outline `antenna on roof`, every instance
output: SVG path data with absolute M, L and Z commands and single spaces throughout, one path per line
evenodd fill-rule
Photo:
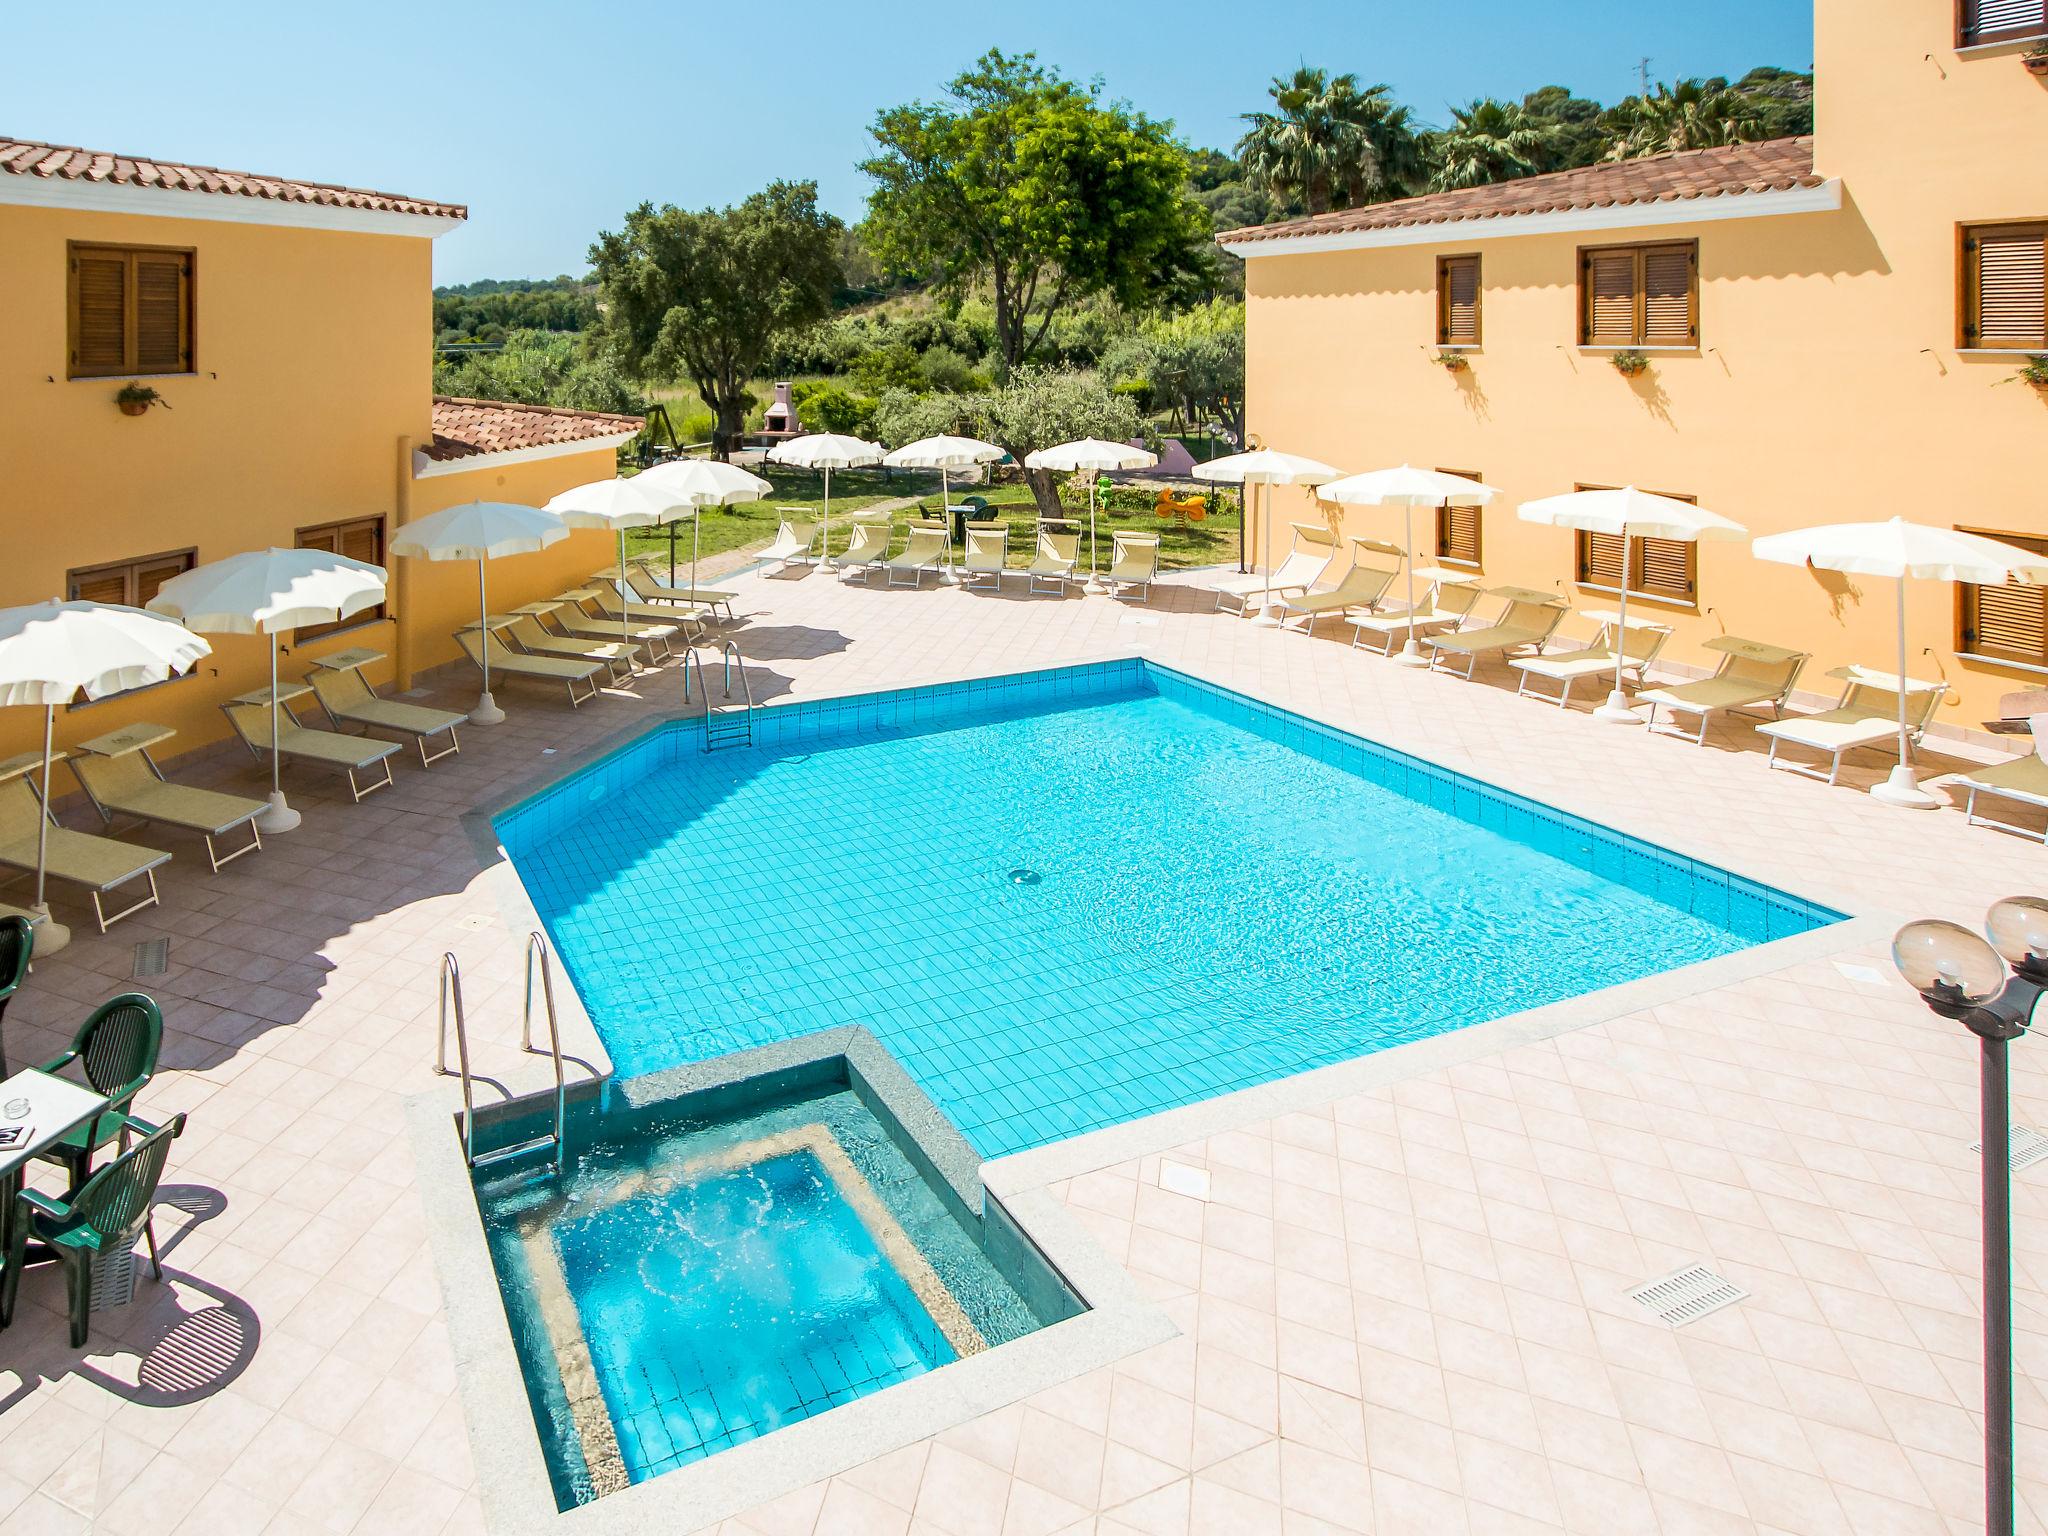
M 1644 56 L 1639 59 L 1638 69 L 1639 79 L 1639 92 L 1643 97 L 1647 98 L 1650 89 L 1649 78 L 1649 67 L 1652 61 L 1651 57 Z

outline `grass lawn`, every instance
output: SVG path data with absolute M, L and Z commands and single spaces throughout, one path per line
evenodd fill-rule
M 794 507 L 813 517 L 822 509 L 822 477 L 814 473 L 774 470 L 768 476 L 776 490 L 761 502 L 705 509 L 701 515 L 701 554 L 706 555 L 764 546 L 774 538 L 782 507 Z M 1160 533 L 1162 570 L 1236 563 L 1238 555 L 1238 519 L 1234 511 L 1191 524 L 1172 519 L 1161 520 L 1148 511 L 1140 514 L 1097 514 L 1101 566 L 1106 569 L 1111 559 L 1111 532 L 1122 527 Z M 830 553 L 842 552 L 851 538 L 851 525 L 842 518 L 862 508 L 911 497 L 934 513 L 940 505 L 938 475 L 899 472 L 891 479 L 855 470 L 834 472 Z M 1010 524 L 1009 564 L 1018 569 L 1030 564 L 1035 555 L 1037 511 L 1030 489 L 1022 484 L 956 489 L 952 499 L 978 493 L 992 504 L 992 514 Z M 667 553 L 670 541 L 665 527 L 629 531 L 629 551 Z M 691 531 L 687 522 L 677 525 L 677 558 L 686 565 L 690 557 Z M 918 511 L 913 504 L 898 511 L 897 549 L 903 546 L 902 522 Z M 1082 569 L 1087 569 L 1086 508 L 1075 517 L 1083 532 Z

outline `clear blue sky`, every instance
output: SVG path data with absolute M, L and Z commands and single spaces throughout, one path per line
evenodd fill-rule
M 1427 121 L 1443 121 L 1446 103 L 1559 83 L 1606 102 L 1634 89 L 1638 58 L 1650 56 L 1652 78 L 1738 73 L 1757 63 L 1805 69 L 1812 55 L 1811 10 L 1800 0 L 1556 0 L 1471 0 L 1446 7 L 1406 0 L 1190 0 L 1174 5 L 1044 0 L 993 8 L 912 0 L 874 4 L 545 4 L 524 0 L 460 7 L 353 0 L 334 6 L 199 2 L 121 5 L 83 68 L 79 19 L 64 6 L 14 7 L 0 49 L 0 134 L 343 183 L 468 203 L 471 223 L 437 244 L 438 281 L 583 271 L 589 239 L 643 199 L 694 206 L 729 203 L 775 177 L 815 179 L 833 211 L 857 218 L 866 187 L 855 168 L 877 109 L 933 92 L 988 45 L 1026 51 L 1176 124 L 1192 144 L 1228 146 L 1274 75 L 1305 61 L 1387 83 Z

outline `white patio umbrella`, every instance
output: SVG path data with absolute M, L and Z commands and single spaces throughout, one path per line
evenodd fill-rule
M 318 549 L 275 548 L 245 552 L 192 569 L 167 581 L 147 605 L 150 611 L 181 620 L 187 628 L 204 633 L 267 634 L 273 637 L 270 649 L 270 687 L 272 788 L 268 809 L 258 816 L 256 826 L 265 833 L 283 833 L 299 825 L 301 815 L 286 804 L 280 773 L 277 633 L 303 626 L 341 621 L 385 600 L 388 572 L 382 567 Z
M 942 516 L 950 514 L 950 471 L 992 463 L 1004 457 L 1006 451 L 997 445 L 978 439 L 948 435 L 940 435 L 914 441 L 886 454 L 882 463 L 892 467 L 938 468 L 942 478 Z M 948 565 L 943 579 L 953 583 L 959 579 Z
M 1411 618 L 1407 637 L 1397 662 L 1410 667 L 1426 667 L 1429 661 L 1420 654 L 1413 619 L 1416 608 L 1414 586 L 1415 551 L 1412 528 L 1412 510 L 1418 506 L 1436 508 L 1455 505 L 1482 506 L 1499 493 L 1494 488 L 1466 478 L 1404 464 L 1396 468 L 1364 473 L 1323 484 L 1317 491 L 1318 498 L 1346 505 L 1400 506 L 1404 513 L 1404 538 L 1407 605 Z
M 161 681 L 182 672 L 213 649 L 207 641 L 171 619 L 139 609 L 90 602 L 52 601 L 0 611 L 0 705 L 41 705 L 45 711 L 41 772 L 41 800 L 49 806 L 55 708 L 82 691 L 91 699 Z M 45 893 L 48 816 L 39 819 L 36 880 L 32 908 L 41 919 L 35 949 L 46 955 L 68 943 L 69 929 L 51 919 Z
M 1623 541 L 1622 569 L 1615 640 L 1615 682 L 1607 701 L 1592 712 L 1610 723 L 1641 724 L 1644 720 L 1630 708 L 1622 685 L 1627 625 L 1629 541 L 1634 538 L 1656 538 L 1689 542 L 1738 539 L 1747 535 L 1745 526 L 1682 500 L 1628 488 L 1580 491 L 1523 503 L 1517 513 L 1525 521 L 1618 537 Z
M 649 470 L 635 479 L 650 481 L 661 490 L 684 498 L 693 524 L 693 544 L 690 589 L 696 591 L 701 540 L 701 507 L 756 501 L 773 491 L 772 483 L 743 469 L 722 461 L 707 459 L 677 459 Z M 675 580 L 672 559 L 670 581 Z
M 480 625 L 489 617 L 485 564 L 489 560 L 513 554 L 534 552 L 566 539 L 571 531 L 559 517 L 540 508 L 519 504 L 475 501 L 428 515 L 405 526 L 389 547 L 393 554 L 437 561 L 474 559 L 477 563 Z M 487 726 L 503 722 L 505 715 L 495 704 L 490 687 L 488 648 L 482 651 L 483 682 L 478 702 L 469 714 L 470 723 Z
M 2010 580 L 2037 585 L 2048 584 L 2048 559 L 1999 541 L 1950 529 L 1917 524 L 1896 517 L 1884 522 L 1825 525 L 1757 538 L 1751 550 L 1760 559 L 1849 573 L 1890 577 L 1898 580 L 1897 603 L 1900 761 L 1885 781 L 1873 786 L 1870 793 L 1887 803 L 1908 808 L 1933 809 L 1941 803 L 1919 787 L 1911 759 L 1904 683 L 1907 667 L 1906 582 L 1909 577 L 1996 586 Z
M 1157 463 L 1156 455 L 1128 444 L 1095 439 L 1083 439 L 1032 452 L 1025 459 L 1026 467 L 1065 472 L 1123 470 L 1149 467 Z M 1096 480 L 1089 479 L 1089 505 L 1090 577 L 1085 590 L 1100 593 L 1109 587 L 1097 573 Z
M 1243 531 L 1247 535 L 1252 529 L 1251 488 L 1260 485 L 1318 485 L 1342 478 L 1343 472 L 1319 461 L 1264 448 L 1215 459 L 1196 465 L 1192 473 L 1198 480 L 1244 485 Z M 1279 623 L 1269 589 L 1260 616 L 1252 622 L 1263 627 L 1276 627 Z M 1270 489 L 1265 498 L 1266 536 L 1261 542 L 1268 574 L 1274 569 L 1270 551 Z
M 823 476 L 823 541 L 821 545 L 821 559 L 829 555 L 831 475 L 834 469 L 873 465 L 882 462 L 883 450 L 879 444 L 842 434 L 812 433 L 773 446 L 767 453 L 768 460 L 797 467 L 822 470 Z
M 632 624 L 625 605 L 630 588 L 626 578 L 625 530 L 631 527 L 658 526 L 689 515 L 689 502 L 681 495 L 642 474 L 629 478 L 614 478 L 590 482 L 559 493 L 546 504 L 545 510 L 558 516 L 567 526 L 605 529 L 616 533 L 619 565 L 620 617 L 620 643 L 631 667 L 636 652 L 631 638 Z

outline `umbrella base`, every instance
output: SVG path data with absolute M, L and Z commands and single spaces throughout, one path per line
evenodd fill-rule
M 34 903 L 31 910 L 43 920 L 34 925 L 33 942 L 33 953 L 38 958 L 46 957 L 63 949 L 69 945 L 72 935 L 69 927 L 54 920 L 47 902 Z
M 1405 642 L 1401 651 L 1394 659 L 1397 665 L 1412 668 L 1422 669 L 1430 666 L 1430 658 L 1423 655 L 1417 642 L 1411 637 Z
M 255 818 L 255 825 L 260 832 L 271 834 L 288 832 L 298 827 L 302 819 L 300 813 L 289 807 L 281 791 L 273 791 L 269 797 L 268 807 Z
M 1260 609 L 1257 615 L 1249 621 L 1253 627 L 1268 628 L 1278 628 L 1282 625 L 1277 606 L 1270 603 Z
M 1110 588 L 1109 583 L 1099 575 L 1092 575 L 1084 585 L 1084 590 L 1089 593 L 1100 594 L 1108 592 Z
M 1641 725 L 1645 723 L 1644 717 L 1636 713 L 1629 705 L 1625 694 L 1619 689 L 1610 692 L 1606 702 L 1594 709 L 1592 713 L 1597 718 L 1610 723 L 1629 725 Z
M 1919 787 L 1915 773 L 1911 767 L 1902 764 L 1894 767 L 1887 779 L 1871 787 L 1870 794 L 1884 803 L 1903 808 L 1930 810 L 1939 808 L 1942 803 L 1940 799 Z
M 486 691 L 480 694 L 477 703 L 469 713 L 469 723 L 481 726 L 488 726 L 502 723 L 506 718 L 504 711 L 495 704 L 492 694 Z

